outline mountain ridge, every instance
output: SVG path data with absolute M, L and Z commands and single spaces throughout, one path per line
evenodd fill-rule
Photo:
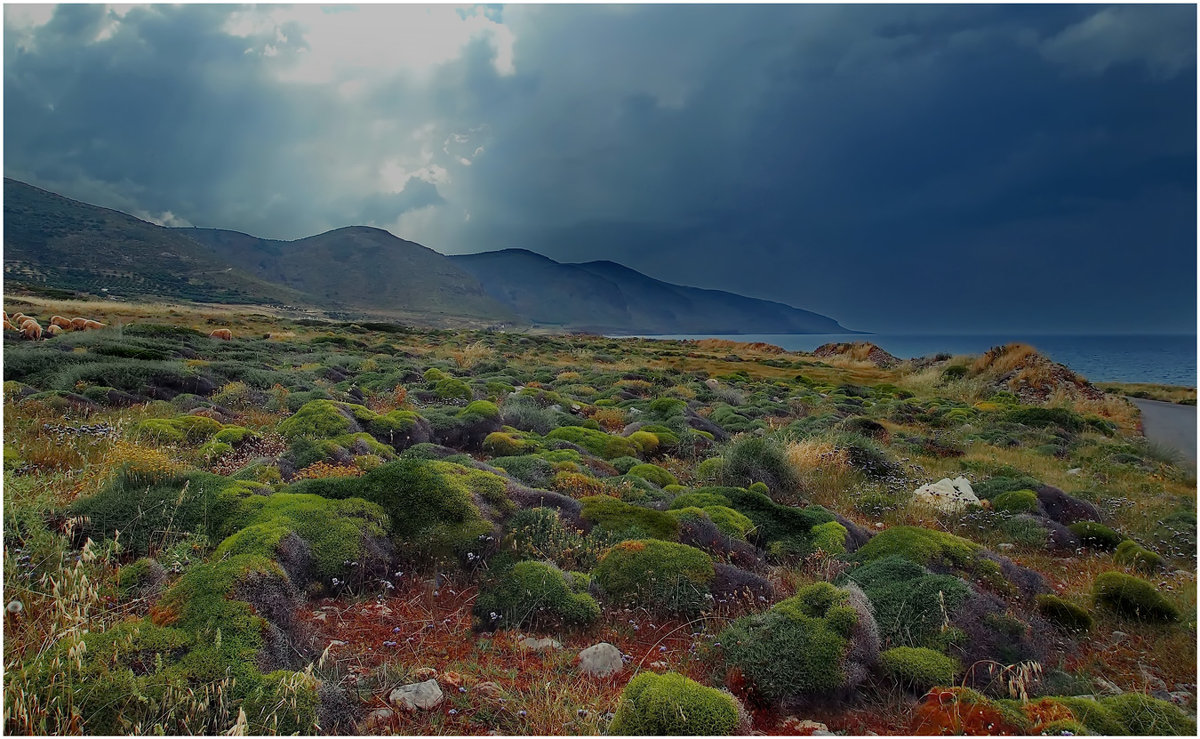
M 5 274 L 9 280 L 97 294 L 185 299 L 197 301 L 281 304 L 420 320 L 464 319 L 495 325 L 596 333 L 850 333 L 832 318 L 785 304 L 718 290 L 678 285 L 654 278 L 610 259 L 567 264 L 528 249 L 513 247 L 471 254 L 447 255 L 374 226 L 350 225 L 294 240 L 268 239 L 229 229 L 193 227 L 167 228 L 116 210 L 80 202 L 9 178 L 4 178 Z

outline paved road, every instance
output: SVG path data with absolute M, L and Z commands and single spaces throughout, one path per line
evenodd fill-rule
M 1142 412 L 1144 431 L 1147 438 L 1180 451 L 1195 466 L 1197 459 L 1197 406 L 1188 406 L 1157 401 L 1138 399 L 1131 399 Z

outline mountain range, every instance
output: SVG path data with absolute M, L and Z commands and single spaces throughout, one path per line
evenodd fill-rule
M 284 305 L 441 324 L 458 319 L 469 323 L 604 333 L 846 333 L 833 318 L 779 303 L 726 292 L 669 284 L 613 262 L 561 263 L 522 248 L 448 256 L 375 227 L 351 226 L 292 241 L 269 240 L 234 231 L 208 228 L 165 228 L 113 210 L 78 202 L 6 177 L 4 184 L 4 268 L 7 282 L 125 298 L 161 298 L 213 302 Z

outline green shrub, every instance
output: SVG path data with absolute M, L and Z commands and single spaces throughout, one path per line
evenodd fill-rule
M 689 546 L 652 539 L 623 541 L 608 550 L 600 559 L 592 573 L 597 583 L 607 595 L 618 601 L 645 607 L 653 611 L 688 613 L 698 612 L 704 607 L 709 584 L 716 574 L 708 554 Z
M 470 386 L 465 382 L 457 378 L 447 377 L 443 379 L 438 380 L 434 386 L 434 393 L 443 400 L 458 399 L 466 401 L 470 401 L 473 396 L 473 392 Z
M 738 668 L 759 695 L 774 701 L 800 696 L 828 693 L 840 687 L 845 679 L 843 663 L 852 630 L 857 623 L 858 612 L 847 604 L 848 594 L 827 583 L 817 583 L 801 589 L 795 596 L 779 603 L 767 612 L 739 618 L 720 634 L 719 638 L 728 666 Z
M 627 474 L 639 477 L 661 487 L 665 487 L 666 485 L 677 484 L 677 479 L 668 471 L 656 465 L 650 464 L 638 464 L 629 469 Z
M 1131 692 L 1100 699 L 1099 703 L 1117 719 L 1123 723 L 1127 733 L 1136 736 L 1175 735 L 1182 736 L 1196 736 L 1196 722 L 1172 703 L 1140 693 Z
M 1039 594 L 1036 598 L 1038 612 L 1050 622 L 1068 631 L 1086 632 L 1090 630 L 1095 622 L 1087 609 L 1053 594 Z
M 972 489 L 980 499 L 990 499 L 1005 492 L 1036 488 L 1042 483 L 1035 478 L 1015 474 L 1011 476 L 995 476 L 973 485 Z
M 1060 719 L 1044 723 L 1040 728 L 1040 735 L 1045 736 L 1083 736 L 1090 733 L 1085 725 L 1077 721 L 1069 719 Z
M 1115 550 L 1125 538 L 1125 537 L 1109 527 L 1093 521 L 1081 521 L 1068 525 L 1069 530 L 1076 535 L 1084 546 L 1094 549 L 1105 551 Z
M 788 460 L 782 444 L 776 440 L 760 437 L 746 436 L 733 441 L 725 450 L 720 471 L 720 479 L 724 485 L 744 487 L 756 482 L 762 482 L 771 490 L 783 493 L 795 491 L 799 486 L 798 475 Z
M 600 555 L 613 543 L 613 537 L 594 531 L 586 536 L 582 531 L 565 525 L 556 510 L 548 508 L 534 508 L 516 511 L 506 523 L 506 535 L 503 542 L 505 551 L 512 551 L 519 559 L 544 560 L 553 562 L 563 569 L 589 571 L 593 568 Z
M 753 522 L 745 515 L 727 506 L 715 505 L 708 505 L 701 508 L 708 517 L 721 532 L 735 539 L 745 540 L 747 536 L 754 528 Z
M 907 647 L 901 646 L 883 651 L 880 655 L 880 660 L 883 670 L 902 686 L 914 689 L 923 693 L 936 686 L 950 686 L 961 669 L 961 665 L 954 659 L 931 649 L 919 647 Z
M 673 500 L 670 507 L 675 508 L 697 507 L 702 508 L 709 506 L 723 506 L 727 507 L 731 506 L 731 502 L 729 498 L 718 493 L 690 492 L 692 493 L 682 493 L 676 496 Z
M 545 436 L 549 439 L 565 441 L 580 447 L 597 456 L 607 459 L 613 459 L 626 456 L 636 456 L 639 452 L 638 445 L 626 438 L 607 434 L 602 431 L 575 426 L 565 426 L 553 430 Z
M 307 402 L 298 409 L 294 414 L 280 422 L 277 427 L 280 434 L 289 439 L 301 437 L 312 439 L 325 439 L 342 435 L 350 432 L 352 425 L 350 414 L 344 411 L 335 403 L 329 400 L 320 399 Z
M 820 506 L 809 506 L 803 509 L 776 503 L 762 492 L 737 488 L 701 488 L 696 493 L 721 495 L 730 501 L 728 505 L 746 516 L 754 523 L 753 538 L 758 544 L 765 548 L 776 542 L 791 542 L 792 547 L 805 553 L 811 549 L 811 532 L 813 527 L 835 520 L 833 515 Z
M 665 512 L 634 505 L 611 496 L 601 495 L 582 498 L 581 517 L 597 528 L 609 533 L 638 538 L 648 537 L 657 539 L 674 540 L 678 534 L 678 524 L 672 516 Z
M 1163 595 L 1149 582 L 1120 572 L 1110 571 L 1102 574 L 1096 578 L 1093 587 L 1093 594 L 1097 605 L 1104 607 L 1113 612 L 1132 619 L 1148 621 L 1177 621 L 1180 617 L 1179 609 Z
M 1077 414 L 1067 409 L 1035 406 L 1022 406 L 1004 413 L 1003 421 L 1021 424 L 1027 426 L 1041 428 L 1055 426 L 1071 432 L 1077 432 L 1083 430 L 1085 426 L 1083 419 Z
M 1105 736 L 1121 736 L 1129 733 L 1122 720 L 1115 714 L 1099 702 L 1088 697 L 1053 697 L 1054 702 L 1062 705 L 1069 709 L 1077 721 L 1081 722 L 1091 734 Z
M 812 535 L 812 547 L 814 551 L 819 550 L 831 555 L 838 555 L 846 553 L 846 539 L 848 532 L 845 526 L 836 521 L 830 521 L 813 527 L 811 531 Z
M 660 674 L 643 670 L 626 685 L 614 718 L 609 727 L 609 733 L 615 735 L 646 736 L 721 736 L 736 733 L 739 723 L 739 710 L 732 696 L 719 690 L 704 686 L 675 672 Z
M 1114 554 L 1114 561 L 1118 564 L 1134 568 L 1145 573 L 1152 573 L 1163 568 L 1164 560 L 1160 555 L 1139 545 L 1130 538 L 1118 544 Z
M 645 430 L 639 430 L 632 433 L 626 438 L 635 445 L 638 450 L 646 454 L 652 454 L 656 452 L 660 445 L 660 440 L 658 435 Z
M 865 592 L 873 607 L 882 642 L 896 646 L 935 647 L 943 636 L 943 627 L 948 617 L 954 616 L 971 593 L 963 581 L 953 576 L 929 574 L 922 566 L 902 557 L 892 556 L 875 560 L 848 573 L 847 579 L 858 584 Z
M 952 534 L 914 526 L 893 526 L 876 535 L 855 553 L 855 560 L 866 563 L 885 557 L 898 556 L 924 566 L 941 565 L 963 570 L 973 569 L 980 548 L 977 544 Z
M 139 470 L 127 465 L 119 470 L 95 495 L 78 500 L 70 509 L 75 514 L 89 517 L 89 526 L 110 537 L 120 530 L 122 545 L 133 554 L 146 555 L 152 548 L 164 546 L 191 533 L 204 533 L 210 536 L 233 514 L 240 500 L 262 491 L 261 486 L 202 472 L 177 473 Z
M 564 572 L 552 564 L 535 561 L 522 561 L 503 572 L 494 582 L 480 592 L 473 611 L 480 622 L 490 627 L 516 628 L 523 626 L 541 626 L 561 624 L 568 626 L 587 626 L 600 616 L 600 609 L 595 600 L 586 593 L 587 578 Z
M 485 454 L 495 457 L 504 457 L 524 455 L 538 450 L 536 444 L 513 433 L 500 431 L 491 433 L 484 439 L 482 448 Z
M 998 511 L 1008 513 L 1026 513 L 1036 511 L 1038 507 L 1038 501 L 1037 494 L 1031 490 L 1025 489 L 1005 492 L 993 497 L 992 502 L 993 508 Z
M 428 556 L 441 557 L 468 552 L 475 548 L 478 538 L 491 533 L 492 525 L 481 513 L 481 504 L 504 511 L 513 509 L 512 503 L 507 498 L 504 477 L 449 462 L 418 459 L 402 459 L 378 467 L 359 477 L 327 478 L 300 481 L 290 486 L 290 492 L 317 495 L 332 499 L 360 498 L 380 505 L 390 518 L 392 533 L 410 560 L 419 561 Z
M 160 444 L 184 443 L 195 444 L 210 438 L 223 429 L 222 424 L 215 420 L 203 416 L 186 415 L 168 419 L 149 419 L 139 422 L 134 428 L 134 437 L 150 440 Z

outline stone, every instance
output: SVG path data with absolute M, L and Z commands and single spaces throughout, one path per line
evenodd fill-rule
M 968 480 L 961 476 L 952 480 L 944 478 L 935 483 L 926 484 L 917 489 L 914 494 L 914 503 L 925 505 L 944 512 L 959 512 L 973 505 L 980 506 L 980 500 L 975 494 Z
M 652 662 L 649 665 L 650 668 L 656 670 L 665 670 L 669 669 L 669 664 L 666 662 L 661 660 Z
M 1185 707 L 1191 704 L 1194 698 L 1193 693 L 1186 691 L 1173 691 L 1168 694 L 1169 701 L 1177 705 Z
M 1094 682 L 1099 691 L 1103 695 L 1120 695 L 1123 691 L 1115 684 L 1101 677 L 1096 677 Z
M 709 378 L 705 381 L 705 385 L 711 390 L 717 390 L 720 386 L 719 381 L 715 378 Z
M 783 727 L 790 735 L 805 736 L 826 736 L 833 735 L 825 724 L 808 719 L 799 719 L 796 717 L 790 717 L 783 722 Z
M 544 638 L 536 639 L 532 637 L 526 637 L 518 642 L 518 645 L 526 649 L 537 651 L 548 651 L 561 649 L 561 643 L 554 639 L 550 638 Z
M 997 545 L 997 548 L 1005 551 L 1012 550 L 1016 547 L 1014 544 L 1005 542 L 1006 543 L 1001 543 Z
M 476 685 L 472 691 L 487 699 L 497 699 L 503 695 L 503 689 L 496 683 L 492 681 L 486 681 Z
M 623 668 L 622 654 L 618 648 L 606 642 L 602 642 L 582 650 L 578 656 L 580 669 L 585 674 L 600 677 L 606 677 L 620 672 Z
M 438 674 L 434 668 L 428 667 L 423 667 L 414 671 L 412 678 L 417 682 L 421 682 L 436 678 Z
M 368 731 L 373 730 L 377 730 L 384 727 L 390 726 L 395 716 L 395 712 L 387 708 L 379 708 L 370 712 L 363 721 L 363 728 Z
M 1071 468 L 1066 471 L 1066 475 L 1078 475 L 1082 473 L 1082 468 Z
M 440 687 L 435 679 L 430 679 L 423 682 L 408 684 L 395 689 L 389 694 L 388 702 L 403 710 L 411 712 L 420 709 L 426 710 L 437 706 L 445 699 Z

